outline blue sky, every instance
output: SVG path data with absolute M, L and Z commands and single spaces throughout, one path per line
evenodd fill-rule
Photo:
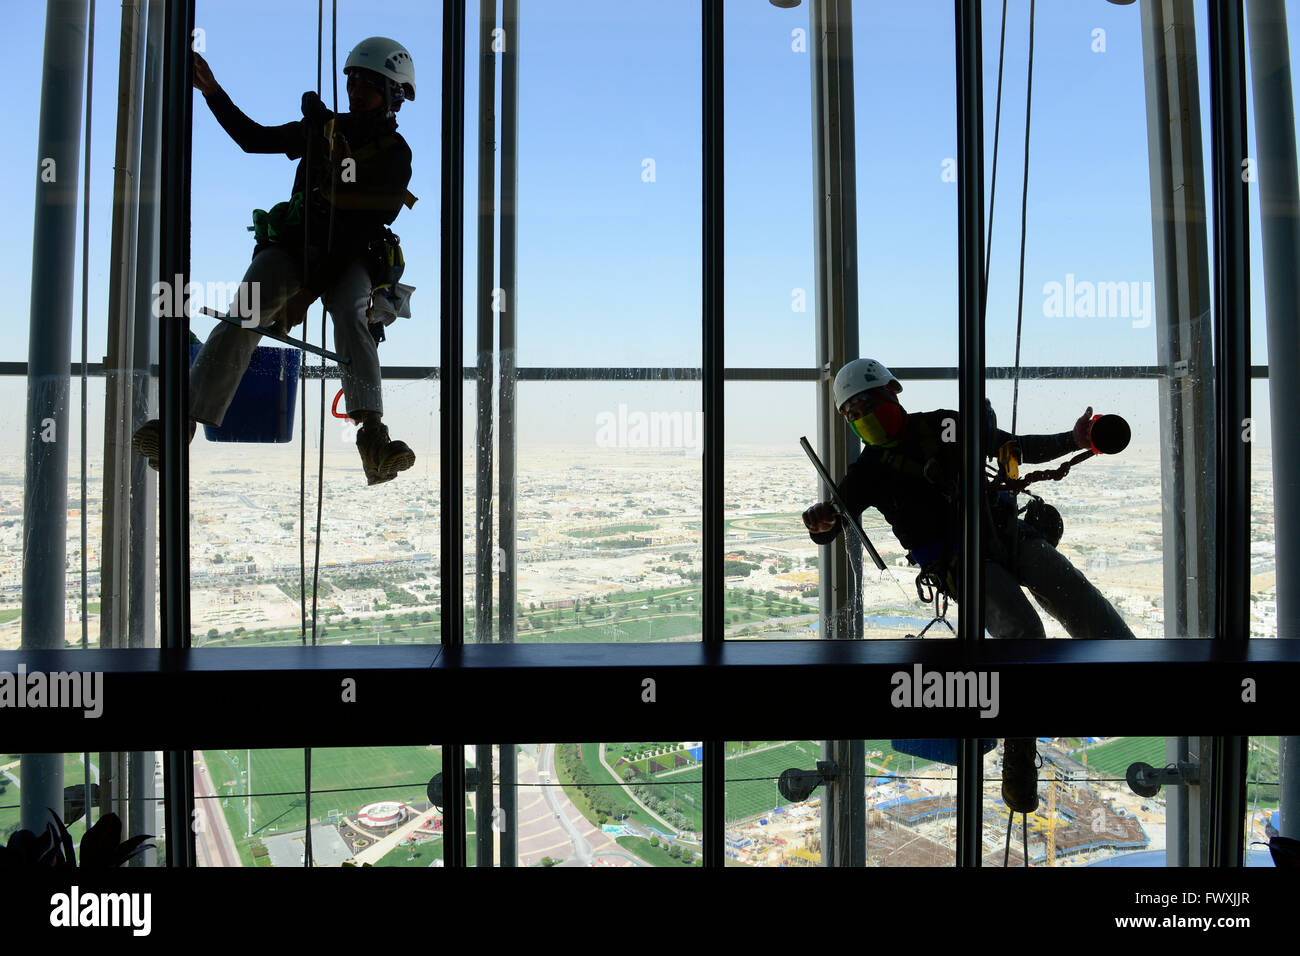
M 700 358 L 700 95 L 698 2 L 632 3 L 523 3 L 520 111 L 518 365 L 530 366 L 698 365 Z M 1023 364 L 1154 364 L 1155 324 L 1138 329 L 1128 317 L 1062 317 L 1043 314 L 1045 283 L 1075 281 L 1142 283 L 1152 281 L 1151 211 L 1138 7 L 1091 2 L 1038 3 L 1025 291 Z M 857 4 L 855 53 L 861 350 L 893 366 L 954 365 L 957 355 L 956 184 L 943 181 L 944 161 L 956 156 L 952 4 L 946 0 L 915 0 L 906 4 Z M 809 54 L 793 32 L 808 29 L 808 4 L 784 11 L 758 0 L 728 0 L 726 61 L 726 356 L 729 366 L 810 366 L 814 361 L 812 128 Z M 338 66 L 356 40 L 375 33 L 397 37 L 414 55 L 419 91 L 398 117 L 414 154 L 415 208 L 398 216 L 415 316 L 391 328 L 380 359 L 389 364 L 438 364 L 440 4 L 395 0 L 380 5 L 340 0 Z M 197 21 L 215 77 L 249 116 L 268 125 L 296 119 L 301 92 L 316 86 L 316 4 L 305 0 L 199 0 Z M 282 156 L 246 156 L 226 137 L 195 93 L 192 277 L 221 283 L 239 279 L 251 255 L 250 212 L 287 198 L 295 165 Z M 1028 5 L 1011 4 L 988 310 L 989 362 L 1011 364 L 1014 343 Z M 92 159 L 90 358 L 104 355 L 120 5 L 100 2 L 97 11 Z M 5 204 L 12 214 L 0 267 L 12 307 L 2 318 L 10 359 L 25 360 L 31 280 L 32 165 L 38 107 L 13 113 L 10 132 L 20 147 L 0 154 Z M 594 415 L 628 401 L 648 410 L 698 408 L 698 387 L 560 384 L 520 410 L 525 432 L 538 440 L 591 440 Z M 1029 385 L 1022 394 L 1022 429 L 1059 431 L 1089 404 L 1131 417 L 1141 439 L 1157 439 L 1153 385 Z M 791 444 L 814 426 L 811 387 L 729 387 L 728 436 L 739 441 Z M 467 61 L 466 362 L 474 363 L 477 40 L 477 4 L 470 3 Z M 45 4 L 25 1 L 8 9 L 13 75 L 39 77 Z M 986 174 L 990 172 L 1000 4 L 989 2 L 985 13 Z M 1253 361 L 1265 362 L 1263 281 L 1257 237 L 1252 246 Z M 393 384 L 388 415 L 428 415 L 429 386 Z M 956 403 L 953 387 L 915 383 L 905 396 L 917 407 Z M 1205 23 L 1197 12 L 1203 128 L 1209 125 Z M 1005 422 L 1011 411 L 1002 389 L 990 388 Z M 1263 388 L 1255 389 L 1257 421 L 1267 422 Z M 326 50 L 323 96 L 330 102 L 331 68 Z M 791 310 L 799 288 L 806 292 L 807 311 Z M 309 318 L 313 338 L 320 335 L 319 305 Z M 654 182 L 642 179 L 646 159 L 654 160 Z

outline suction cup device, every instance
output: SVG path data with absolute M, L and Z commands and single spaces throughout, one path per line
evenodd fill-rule
M 431 805 L 440 811 L 445 806 L 444 799 L 443 773 L 439 772 L 430 779 L 426 789 L 426 794 Z M 466 768 L 465 775 L 465 790 L 473 790 L 478 785 L 478 768 Z
M 1152 779 L 1157 773 L 1154 767 L 1143 762 L 1137 762 L 1132 764 L 1127 768 L 1126 779 L 1131 791 L 1145 798 L 1154 797 L 1161 790 L 1161 784 Z
M 1180 762 L 1161 768 L 1156 768 L 1143 762 L 1135 762 L 1128 767 L 1126 773 L 1126 781 L 1133 792 L 1145 798 L 1153 797 L 1165 786 L 1183 786 L 1198 783 L 1200 779 L 1199 766 L 1190 762 Z
M 821 783 L 832 780 L 837 771 L 833 763 L 826 761 L 819 761 L 816 770 L 805 770 L 798 768 L 790 768 L 782 772 L 778 780 L 778 791 L 784 799 L 796 803 L 805 801 Z
M 1092 421 L 1089 439 L 1094 450 L 1100 454 L 1117 454 L 1127 447 L 1131 439 L 1131 429 L 1126 420 L 1119 415 L 1107 414 L 1098 416 Z

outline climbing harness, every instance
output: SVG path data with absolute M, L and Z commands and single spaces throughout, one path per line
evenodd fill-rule
M 927 631 L 936 623 L 943 623 L 955 636 L 956 632 L 946 617 L 949 603 L 949 597 L 946 584 L 937 571 L 932 569 L 919 571 L 915 583 L 918 597 L 922 603 L 928 605 L 933 601 L 934 607 L 934 617 L 917 635 L 907 635 L 909 639 L 922 639 Z

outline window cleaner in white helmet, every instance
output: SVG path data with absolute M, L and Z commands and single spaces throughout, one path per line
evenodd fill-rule
M 388 228 L 404 206 L 414 206 L 415 198 L 406 190 L 412 174 L 411 150 L 397 130 L 396 113 L 417 94 L 412 58 L 403 45 L 385 37 L 370 37 L 353 48 L 346 61 L 348 112 L 334 115 L 313 91 L 302 96 L 302 119 L 270 128 L 256 123 L 234 105 L 201 55 L 194 54 L 194 82 L 220 125 L 246 153 L 281 153 L 298 162 L 290 200 L 253 214 L 254 251 L 242 283 L 256 290 L 257 315 L 242 317 L 244 326 L 274 326 L 283 332 L 304 320 L 308 306 L 320 296 L 333 321 L 336 351 L 348 361 L 339 367 L 349 417 L 360 424 L 357 442 L 368 484 L 387 482 L 414 464 L 415 454 L 404 442 L 392 441 L 384 424 L 378 342 L 383 340 L 383 326 L 404 313 L 412 289 L 397 282 L 404 265 L 398 239 Z M 191 436 L 194 422 L 220 426 L 257 344 L 258 335 L 224 322 L 217 325 L 195 359 L 190 378 Z M 137 432 L 132 445 L 158 467 L 158 423 L 149 422 Z
M 837 492 L 854 518 L 870 506 L 880 511 L 924 578 L 960 603 L 961 477 L 960 416 L 954 409 L 909 414 L 899 403 L 902 384 L 881 362 L 865 358 L 846 363 L 832 385 L 835 407 L 865 445 L 838 485 Z M 994 495 L 984 508 L 984 538 L 989 544 L 984 563 L 986 628 L 994 638 L 1045 638 L 1042 621 L 1022 591 L 1021 586 L 1074 638 L 1133 638 L 1130 629 L 1104 596 L 1056 550 L 1061 528 L 1047 520 L 1031 522 L 1015 517 L 1014 498 Z M 1097 424 L 1115 416 L 1094 416 L 1090 407 L 1069 431 L 1053 435 L 1014 436 L 997 428 L 991 405 L 985 403 L 986 448 L 992 457 L 1007 449 L 1015 449 L 1009 470 L 1016 470 L 1019 463 L 1047 462 L 1086 449 L 1099 454 Z M 1032 769 L 1033 741 L 1009 741 L 1007 763 L 1018 771 L 1020 782 L 1003 793 L 1016 810 L 1036 806 Z M 824 501 L 807 509 L 802 518 L 814 542 L 827 545 L 839 535 L 841 522 L 832 504 Z M 1030 769 L 1026 784 L 1022 752 L 1027 752 Z M 1007 527 L 1015 528 L 1016 540 L 1007 541 Z

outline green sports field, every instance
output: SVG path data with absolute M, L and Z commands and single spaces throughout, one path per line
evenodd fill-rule
M 1165 766 L 1165 737 L 1119 737 L 1100 745 L 1092 747 L 1082 752 L 1076 751 L 1070 755 L 1077 760 L 1082 760 L 1082 755 L 1086 752 L 1088 768 L 1098 775 L 1124 780 L 1128 765 L 1140 761 L 1159 768 Z
M 1140 761 L 1158 768 L 1166 765 L 1165 737 L 1120 737 L 1086 750 L 1088 767 L 1099 775 L 1124 780 L 1129 764 Z M 1276 806 L 1278 777 L 1277 736 L 1250 737 L 1251 745 L 1247 770 L 1248 800 L 1253 804 L 1269 807 Z M 1082 759 L 1082 752 L 1076 751 L 1070 755 L 1077 760 Z
M 754 817 L 789 803 L 778 792 L 777 779 L 784 770 L 794 767 L 812 770 L 819 758 L 819 744 L 812 741 L 771 742 L 754 740 L 748 748 L 742 748 L 739 742 L 728 742 L 725 766 L 725 801 L 727 822 L 732 823 Z M 683 767 L 659 772 L 640 782 L 663 799 L 673 801 L 698 833 L 702 828 L 702 770 L 697 762 Z M 887 739 L 865 741 L 866 752 L 882 752 L 880 757 L 869 757 L 869 775 L 878 776 L 882 766 L 888 771 L 903 774 L 925 770 L 931 763 L 895 752 Z M 612 767 L 620 756 L 637 757 L 646 750 L 661 748 L 663 744 L 633 743 L 606 744 L 607 760 Z M 597 744 L 589 744 L 582 747 L 583 760 L 598 781 L 622 782 L 601 767 L 596 757 Z M 651 759 L 665 765 L 672 762 L 672 753 L 662 757 L 641 757 L 632 763 L 644 775 Z M 636 822 L 661 828 L 660 824 L 639 808 L 629 815 Z
M 332 809 L 349 816 L 367 804 L 383 800 L 414 802 L 425 800 L 428 780 L 441 769 L 441 752 L 420 747 L 393 747 L 389 748 L 333 748 L 312 750 L 312 818 L 323 821 Z M 298 749 L 252 751 L 253 789 L 252 807 L 254 838 L 273 833 L 305 827 L 304 752 Z M 247 769 L 248 750 L 211 750 L 202 752 L 234 838 L 247 865 L 251 865 L 249 848 L 247 782 L 242 773 Z

